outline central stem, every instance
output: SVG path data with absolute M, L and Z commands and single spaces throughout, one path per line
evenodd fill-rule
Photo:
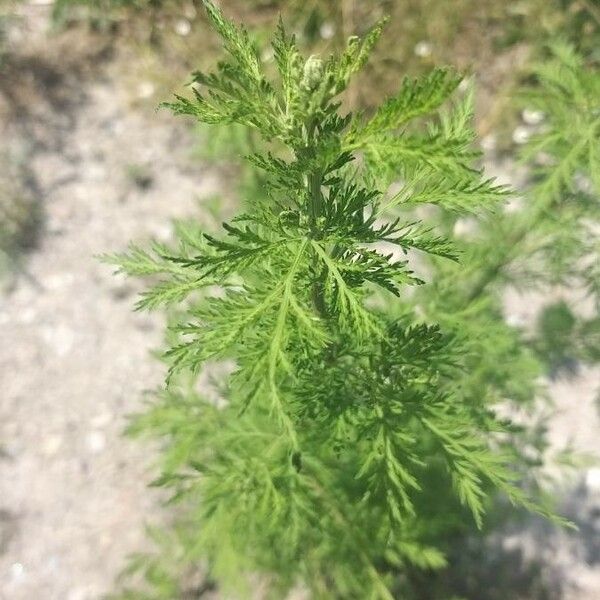
M 319 220 L 324 211 L 324 201 L 322 192 L 323 170 L 316 166 L 307 176 L 308 213 L 310 229 L 310 236 L 314 239 L 320 239 L 321 235 Z M 327 310 L 324 293 L 324 288 L 323 281 L 325 276 L 323 272 L 319 272 L 319 261 L 315 259 L 313 262 L 315 275 L 315 279 L 312 285 L 311 293 L 314 307 L 320 317 L 324 319 L 327 317 Z M 306 125 L 306 142 L 307 146 L 314 144 L 317 131 L 317 119 L 313 116 L 308 121 Z
M 322 176 L 319 171 L 315 171 L 309 174 L 308 179 L 309 209 L 309 213 L 312 238 L 319 239 L 320 235 L 318 220 L 323 212 L 323 198 L 321 188 L 322 180 Z
M 319 220 L 323 213 L 323 198 L 321 186 L 322 182 L 322 176 L 320 172 L 316 171 L 309 174 L 308 179 L 309 209 L 309 213 L 311 236 L 314 239 L 319 239 L 321 235 Z M 323 285 L 324 274 L 318 272 L 319 267 L 319 263 L 316 259 L 314 262 L 315 274 L 315 280 L 312 286 L 312 297 L 314 306 L 321 318 L 325 318 L 327 314 Z

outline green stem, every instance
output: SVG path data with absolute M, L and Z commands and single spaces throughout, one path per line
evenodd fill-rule
M 320 239 L 321 235 L 319 220 L 324 211 L 324 200 L 322 190 L 323 171 L 319 168 L 316 168 L 308 174 L 306 181 L 308 200 L 308 213 L 310 228 L 310 236 L 314 239 Z M 318 272 L 319 268 L 319 262 L 315 257 L 313 265 L 316 277 L 312 285 L 311 293 L 314 307 L 319 316 L 324 320 L 327 316 L 327 309 L 324 294 L 324 271 Z M 306 122 L 306 141 L 307 147 L 315 143 L 317 124 L 317 119 L 313 116 Z
M 308 175 L 308 181 L 307 181 L 309 200 L 309 214 L 311 230 L 311 236 L 315 239 L 319 239 L 320 233 L 318 226 L 318 220 L 323 212 L 323 199 L 321 190 L 322 176 L 319 171 L 314 171 Z
M 511 264 L 517 257 L 521 256 L 521 246 L 528 234 L 537 229 L 538 223 L 544 216 L 545 212 L 552 208 L 555 202 L 553 198 L 543 200 L 532 207 L 529 215 L 525 214 L 520 223 L 513 231 L 512 235 L 506 240 L 506 251 L 502 253 L 496 261 L 485 270 L 479 279 L 475 284 L 467 297 L 467 302 L 470 304 L 477 300 L 486 291 L 487 287 L 495 281 L 505 267 Z
M 321 188 L 322 176 L 320 172 L 313 172 L 308 177 L 309 207 L 310 215 L 311 238 L 318 239 L 322 236 L 319 227 L 319 219 L 323 212 L 323 198 Z M 321 318 L 325 318 L 327 314 L 326 305 L 324 294 L 324 271 L 318 274 L 319 262 L 315 256 L 314 265 L 316 278 L 312 286 L 312 297 L 314 306 Z
M 471 304 L 477 300 L 485 291 L 490 284 L 494 282 L 501 272 L 513 259 L 510 252 L 503 254 L 494 264 L 485 269 L 480 277 L 473 287 L 467 298 L 467 303 Z M 521 230 L 518 236 L 513 237 L 511 248 L 515 248 L 522 240 L 526 233 L 526 230 Z

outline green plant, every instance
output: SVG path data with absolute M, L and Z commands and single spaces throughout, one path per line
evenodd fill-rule
M 512 210 L 499 212 L 490 219 L 480 219 L 471 237 L 462 241 L 464 269 L 437 261 L 433 277 L 435 284 L 422 289 L 426 315 L 439 321 L 452 320 L 461 327 L 477 326 L 470 311 L 481 309 L 486 314 L 491 303 L 499 313 L 501 294 L 508 285 L 521 290 L 547 289 L 571 290 L 570 307 L 563 302 L 546 308 L 538 321 L 539 329 L 528 341 L 531 348 L 546 362 L 551 371 L 576 359 L 594 363 L 598 354 L 599 286 L 597 229 L 600 225 L 600 183 L 598 179 L 600 150 L 600 117 L 597 100 L 600 90 L 600 76 L 594 63 L 587 63 L 569 44 L 555 41 L 532 71 L 532 78 L 520 95 L 521 106 L 538 111 L 543 120 L 524 147 L 522 159 L 530 167 L 531 177 L 525 189 L 523 202 Z M 483 335 L 488 323 L 499 319 L 483 318 L 479 335 L 471 335 L 473 339 L 487 339 L 490 343 L 478 354 L 491 357 L 501 345 L 490 335 Z M 590 305 L 587 316 L 580 310 L 581 296 L 586 296 Z M 445 218 L 445 226 L 450 230 L 456 225 L 456 218 Z M 514 373 L 509 380 L 518 381 Z M 453 306 L 458 313 L 448 310 Z
M 424 283 L 410 265 L 424 255 L 460 263 L 460 247 L 451 237 L 416 218 L 391 217 L 391 212 L 429 206 L 448 214 L 478 214 L 505 199 L 508 190 L 481 176 L 473 143 L 470 94 L 443 110 L 462 78 L 449 69 L 437 69 L 416 80 L 405 79 L 398 93 L 371 114 L 341 114 L 339 100 L 353 75 L 363 67 L 384 26 L 379 22 L 364 39 L 351 38 L 341 56 L 302 58 L 280 22 L 273 43 L 277 81 L 268 80 L 252 40 L 207 0 L 204 5 L 230 56 L 213 74 L 195 73 L 192 99 L 179 96 L 170 109 L 212 125 L 236 123 L 255 131 L 266 148 L 247 157 L 261 175 L 262 193 L 216 237 L 193 225 L 178 226 L 179 246 L 174 249 L 157 244 L 148 252 L 134 246 L 125 255 L 108 257 L 126 275 L 159 277 L 159 282 L 142 294 L 138 309 L 154 309 L 186 301 L 170 332 L 168 387 L 147 413 L 138 418 L 131 429 L 168 436 L 158 485 L 172 488 L 175 498 L 188 502 L 193 530 L 184 529 L 186 561 L 207 559 L 209 572 L 224 587 L 245 588 L 257 573 L 265 576 L 271 596 L 279 598 L 297 584 L 321 598 L 392 598 L 409 591 L 411 569 L 437 569 L 447 564 L 439 541 L 465 530 L 465 510 L 479 527 L 497 489 L 513 503 L 558 520 L 547 507 L 533 501 L 517 482 L 519 475 L 512 467 L 518 453 L 511 440 L 514 425 L 494 413 L 507 379 L 485 380 L 470 333 L 418 318 L 410 289 Z M 190 391 L 186 382 L 221 361 L 231 361 L 235 366 L 217 401 Z M 387 189 L 399 178 L 403 182 L 399 192 Z M 150 582 L 157 573 L 140 564 Z
M 600 220 L 600 119 L 600 74 L 596 63 L 587 63 L 575 50 L 573 46 L 564 42 L 554 42 L 549 49 L 550 58 L 537 65 L 534 70 L 537 84 L 524 92 L 524 100 L 544 116 L 545 122 L 526 147 L 523 158 L 533 167 L 534 180 L 530 189 L 531 202 L 519 231 L 523 231 L 534 221 L 537 234 L 531 241 L 530 251 L 540 258 L 538 262 L 549 275 L 549 282 L 587 289 L 594 300 L 596 309 L 600 308 L 600 274 L 597 269 L 598 242 L 596 228 Z

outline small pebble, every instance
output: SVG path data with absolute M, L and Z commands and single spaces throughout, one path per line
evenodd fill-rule
M 152 82 L 144 81 L 139 84 L 137 90 L 137 94 L 140 99 L 146 99 L 150 98 L 154 95 L 155 91 L 155 86 Z
M 261 60 L 266 63 L 271 62 L 274 58 L 274 53 L 273 49 L 269 46 L 262 51 L 261 56 Z
M 516 313 L 512 313 L 507 315 L 505 320 L 507 324 L 511 327 L 517 328 L 521 328 L 525 326 L 527 322 L 526 318 L 522 315 Z
M 191 31 L 191 23 L 186 19 L 179 19 L 175 25 L 175 31 L 178 35 L 186 37 Z
M 162 224 L 158 225 L 154 228 L 153 235 L 158 241 L 163 242 L 167 242 L 171 240 L 173 235 L 173 228 L 170 224 L 166 223 L 167 224 Z
M 514 196 L 504 203 L 504 212 L 507 214 L 513 214 L 523 209 L 523 199 L 518 196 Z
M 481 142 L 481 146 L 484 151 L 492 151 L 496 149 L 497 145 L 497 137 L 493 134 L 488 134 L 482 138 Z
M 475 78 L 474 76 L 469 76 L 461 80 L 458 86 L 459 91 L 464 92 L 466 92 L 470 87 L 473 83 Z
M 324 22 L 321 26 L 319 32 L 322 39 L 327 40 L 332 39 L 335 33 L 335 29 L 332 23 L 328 22 Z
M 584 175 L 580 173 L 576 173 L 574 177 L 574 181 L 576 189 L 581 193 L 591 195 L 594 191 L 594 187 L 591 180 Z
M 10 569 L 10 573 L 13 581 L 17 582 L 23 578 L 25 574 L 25 569 L 23 564 L 19 562 L 16 562 L 11 565 Z
M 474 232 L 476 228 L 476 223 L 473 219 L 469 218 L 460 218 L 455 222 L 453 231 L 455 236 L 462 237 L 468 235 Z
M 588 470 L 585 476 L 585 485 L 587 490 L 592 493 L 596 494 L 600 494 L 600 468 L 596 467 Z
M 62 444 L 62 440 L 61 436 L 57 435 L 52 435 L 44 440 L 42 447 L 42 453 L 47 456 L 52 456 L 56 454 Z
M 414 50 L 415 55 L 421 58 L 429 57 L 432 53 L 432 46 L 430 42 L 426 41 L 420 41 L 415 45 Z
M 86 444 L 88 448 L 92 453 L 96 454 L 102 452 L 106 446 L 106 437 L 102 432 L 98 431 L 93 431 L 88 434 L 86 440 Z
M 520 145 L 527 143 L 531 136 L 531 132 L 529 128 L 523 126 L 519 126 L 514 129 L 512 136 L 513 143 Z
M 543 121 L 545 116 L 543 112 L 539 110 L 529 109 L 524 109 L 521 115 L 523 122 L 529 125 L 539 125 Z

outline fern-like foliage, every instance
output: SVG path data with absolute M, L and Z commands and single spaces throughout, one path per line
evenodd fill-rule
M 107 258 L 126 274 L 158 276 L 158 282 L 143 295 L 137 307 L 149 309 L 183 302 L 184 317 L 172 326 L 167 387 L 162 399 L 133 428 L 171 437 L 160 482 L 194 504 L 198 524 L 191 559 L 208 558 L 211 573 L 223 586 L 241 584 L 257 572 L 267 575 L 273 597 L 280 598 L 297 583 L 311 590 L 315 598 L 394 598 L 403 567 L 437 568 L 444 565 L 444 554 L 429 543 L 431 530 L 451 527 L 435 502 L 440 480 L 455 491 L 443 497 L 471 512 L 481 526 L 491 489 L 498 488 L 514 503 L 550 516 L 549 511 L 531 501 L 520 488 L 508 454 L 495 448 L 511 425 L 496 417 L 487 398 L 475 387 L 462 386 L 470 367 L 469 346 L 461 336 L 448 334 L 435 323 L 419 323 L 404 308 L 409 288 L 423 285 L 427 273 L 415 273 L 418 254 L 451 263 L 461 260 L 460 250 L 450 237 L 417 219 L 389 218 L 391 208 L 429 204 L 460 214 L 486 211 L 508 192 L 481 174 L 473 146 L 470 96 L 447 106 L 461 76 L 442 68 L 418 80 L 404 80 L 399 91 L 372 115 L 342 114 L 340 97 L 354 73 L 363 67 L 385 24 L 379 22 L 364 39 L 352 38 L 340 56 L 304 58 L 280 22 L 273 40 L 276 76 L 270 79 L 248 31 L 228 20 L 214 4 L 205 0 L 206 11 L 228 54 L 213 73 L 195 73 L 191 97 L 179 96 L 168 108 L 208 124 L 237 124 L 254 130 L 269 149 L 247 158 L 262 173 L 262 195 L 251 199 L 241 214 L 223 226 L 222 236 L 179 229 L 179 248 L 158 246 Z M 205 371 L 215 360 L 234 362 L 235 370 L 223 392 L 226 402 L 215 405 L 200 396 L 179 393 L 182 378 Z M 379 309 L 373 299 L 378 293 L 396 302 L 399 311 Z M 390 192 L 389 184 L 400 177 L 401 187 Z
M 590 191 L 600 195 L 599 153 L 600 135 L 600 116 L 598 102 L 600 91 L 600 78 L 596 68 L 590 68 L 570 44 L 563 42 L 555 42 L 550 47 L 551 59 L 539 63 L 534 70 L 538 83 L 524 94 L 531 106 L 543 112 L 547 126 L 542 128 L 526 147 L 525 158 L 534 160 L 539 152 L 543 152 L 554 160 L 538 166 L 537 172 L 539 180 L 536 190 L 547 197 L 548 201 L 559 200 L 567 193 L 579 192 L 576 174 L 590 178 Z
M 598 233 L 600 225 L 600 188 L 598 184 L 600 141 L 598 98 L 600 75 L 597 64 L 577 54 L 572 46 L 564 42 L 554 42 L 547 50 L 547 57 L 534 66 L 530 83 L 520 94 L 521 105 L 539 111 L 543 120 L 523 150 L 523 159 L 531 170 L 531 180 L 523 191 L 524 201 L 518 210 L 499 212 L 492 218 L 480 219 L 477 224 L 478 234 L 462 242 L 463 260 L 460 268 L 436 260 L 434 267 L 434 285 L 424 288 L 422 301 L 427 305 L 426 314 L 449 325 L 453 322 L 465 331 L 480 322 L 481 328 L 478 338 L 499 313 L 499 294 L 505 285 L 526 289 L 553 286 L 558 289 L 575 289 L 577 294 L 586 293 L 594 310 L 582 318 L 573 304 L 569 307 L 559 304 L 548 307 L 548 314 L 540 316 L 540 339 L 533 341 L 532 347 L 552 370 L 573 360 L 594 362 L 599 354 L 596 331 L 600 320 L 600 283 Z M 531 357 L 513 361 L 507 356 L 488 372 L 488 378 L 516 382 L 524 365 L 531 364 Z M 489 333 L 484 337 L 491 341 L 479 355 L 491 357 L 507 345 L 516 332 L 501 341 Z M 511 365 L 512 377 L 499 377 L 500 364 Z M 523 398 L 528 395 L 515 390 L 504 390 L 510 398 Z M 526 346 L 521 341 L 521 352 Z
M 474 379 L 478 386 L 494 381 L 503 382 L 504 390 L 497 389 L 493 392 L 518 401 L 534 397 L 530 383 L 543 369 L 531 352 L 537 353 L 551 371 L 575 361 L 596 362 L 598 354 L 598 339 L 600 275 L 598 268 L 598 233 L 600 225 L 600 189 L 598 182 L 600 139 L 598 104 L 599 71 L 595 63 L 577 54 L 572 46 L 564 42 L 554 42 L 546 51 L 546 57 L 535 65 L 528 84 L 519 96 L 521 106 L 539 111 L 542 121 L 523 150 L 523 158 L 532 176 L 523 191 L 523 202 L 516 210 L 496 212 L 492 217 L 484 216 L 474 223 L 477 234 L 461 241 L 462 259 L 460 266 L 437 260 L 433 263 L 432 285 L 422 288 L 418 299 L 426 316 L 451 327 L 460 329 L 466 341 L 479 339 L 475 352 L 480 365 L 490 361 L 482 372 L 486 377 Z M 539 339 L 526 339 L 514 328 L 507 328 L 501 321 L 501 293 L 507 284 L 522 290 L 548 288 L 576 290 L 576 294 L 587 293 L 595 310 L 583 317 L 574 304 L 549 306 L 539 320 Z M 446 212 L 443 225 L 451 229 L 458 216 Z
M 583 282 L 595 298 L 596 306 L 600 309 L 600 300 L 598 296 L 597 243 L 600 217 L 600 72 L 596 65 L 585 61 L 570 44 L 558 41 L 550 46 L 551 59 L 540 64 L 535 70 L 537 85 L 525 94 L 527 101 L 545 115 L 544 125 L 525 148 L 524 158 L 534 166 L 536 179 L 532 191 L 534 203 L 531 218 L 543 221 L 545 225 L 533 243 L 532 251 L 547 258 L 547 270 L 556 281 L 572 284 L 576 280 Z

